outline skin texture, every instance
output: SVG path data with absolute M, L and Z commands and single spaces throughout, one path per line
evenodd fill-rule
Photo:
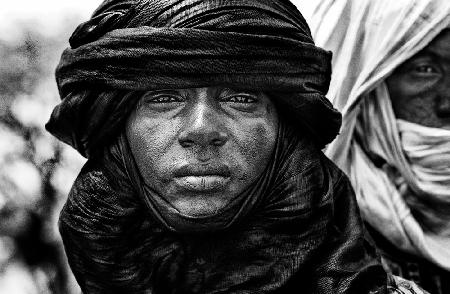
M 393 106 L 394 112 L 398 118 L 426 126 L 431 127 L 450 129 L 450 29 L 446 29 L 435 38 L 428 46 L 398 67 L 391 76 L 386 79 Z
M 270 160 L 275 144 L 278 125 L 278 116 L 272 101 L 263 93 L 254 93 L 218 87 L 160 90 L 147 92 L 141 99 L 136 109 L 127 121 L 127 137 L 139 169 L 146 183 L 163 197 L 180 212 L 186 215 L 197 216 L 211 215 L 227 205 L 231 200 L 242 192 L 259 177 Z

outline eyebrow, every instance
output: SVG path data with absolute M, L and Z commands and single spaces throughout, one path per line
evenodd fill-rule
M 440 52 L 432 48 L 426 47 L 428 48 L 425 48 L 412 57 L 411 60 L 416 59 L 414 58 L 426 57 L 430 56 L 432 59 L 437 60 L 441 60 L 450 61 L 450 55 L 448 56 L 447 56 Z
M 259 92 L 258 91 L 242 89 L 237 89 L 228 87 L 224 87 L 219 89 L 220 93 L 241 93 L 241 92 L 254 95 L 258 95 Z
M 154 90 L 149 90 L 144 93 L 149 94 L 155 94 L 160 93 L 171 92 L 175 92 L 173 93 L 177 92 L 177 89 L 156 89 Z

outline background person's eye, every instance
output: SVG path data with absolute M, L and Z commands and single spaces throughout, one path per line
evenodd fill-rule
M 414 68 L 414 72 L 420 74 L 432 74 L 439 73 L 439 72 L 438 68 L 432 65 L 419 65 L 415 67 Z

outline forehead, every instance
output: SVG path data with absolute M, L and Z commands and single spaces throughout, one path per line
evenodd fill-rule
M 431 54 L 437 57 L 450 61 L 450 29 L 446 29 L 440 33 L 432 42 L 421 51 L 418 55 L 425 54 Z

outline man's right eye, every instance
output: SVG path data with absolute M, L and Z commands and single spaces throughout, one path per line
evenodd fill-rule
M 183 100 L 183 98 L 179 96 L 175 95 L 163 94 L 159 94 L 157 95 L 150 95 L 146 100 L 147 103 L 165 103 L 182 102 Z
M 180 93 L 173 91 L 167 90 L 162 91 L 154 91 L 146 93 L 142 98 L 139 103 L 139 109 L 145 109 L 153 111 L 161 112 L 165 112 L 173 110 L 178 108 L 188 99 L 184 95 L 184 93 Z

